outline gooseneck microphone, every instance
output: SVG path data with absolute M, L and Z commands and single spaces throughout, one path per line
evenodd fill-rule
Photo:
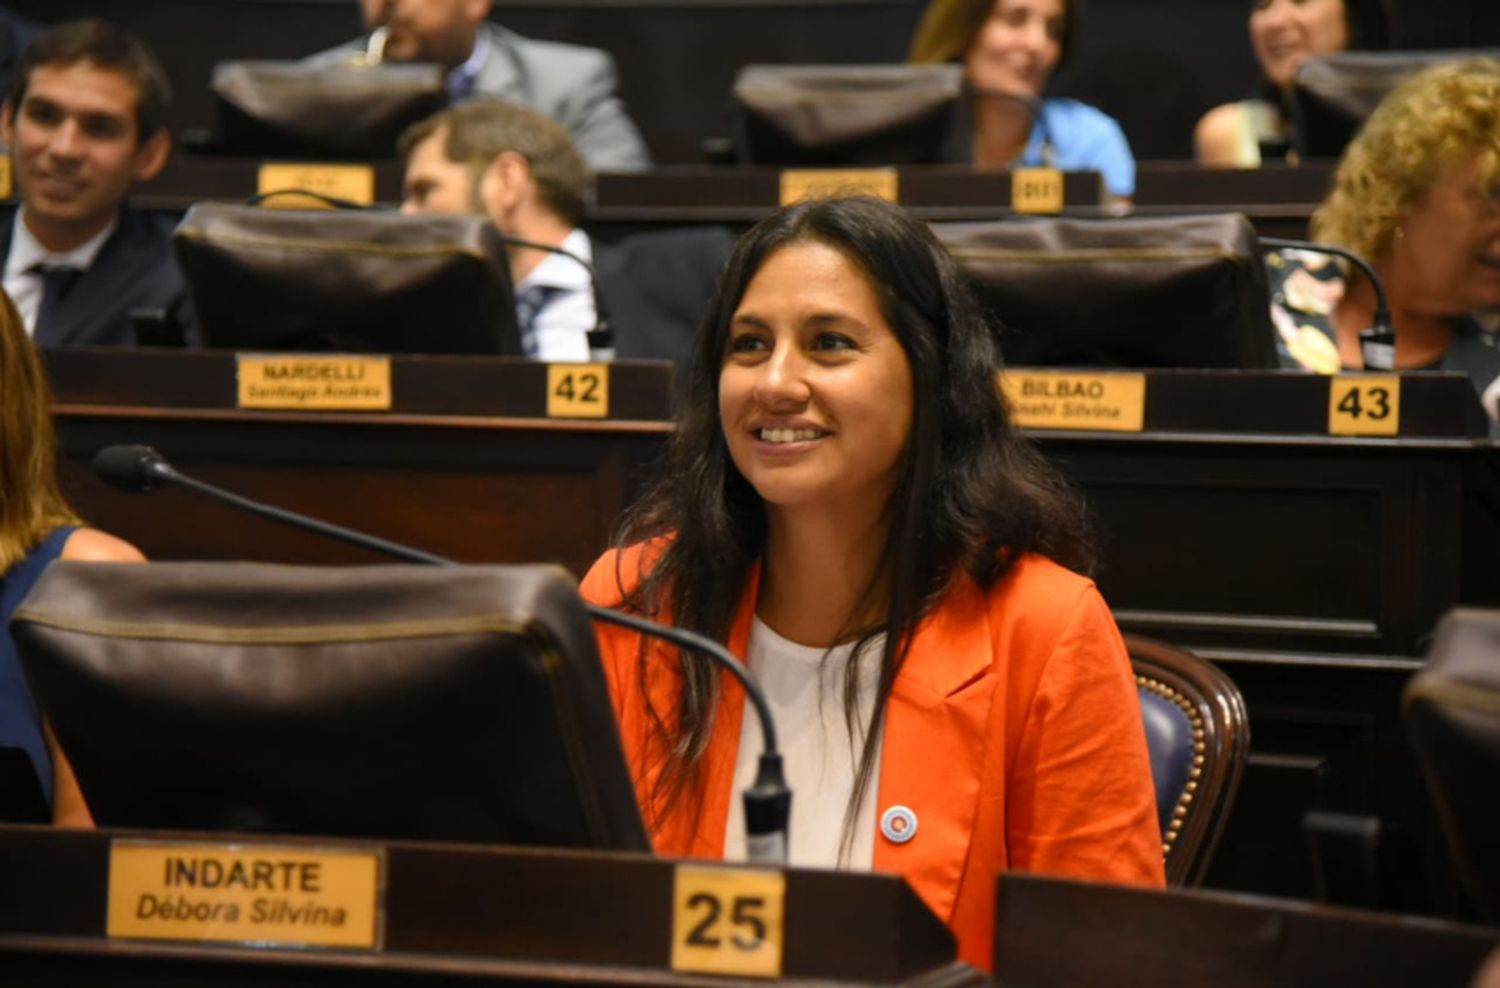
M 1332 244 L 1283 238 L 1260 237 L 1258 242 L 1265 247 L 1281 250 L 1300 250 L 1334 256 L 1345 260 L 1360 270 L 1371 284 L 1376 300 L 1371 326 L 1360 331 L 1362 362 L 1366 370 L 1391 371 L 1395 369 L 1395 335 L 1384 285 L 1372 265 L 1357 253 Z
M 745 667 L 720 644 L 696 633 L 670 627 L 636 616 L 584 602 L 584 607 L 593 620 L 619 625 L 703 655 L 729 672 L 741 683 L 756 711 L 764 739 L 754 784 L 743 792 L 748 857 L 751 862 L 780 865 L 786 862 L 791 793 L 786 784 L 773 717 L 764 694 Z M 113 445 L 100 450 L 92 462 L 96 475 L 108 485 L 133 493 L 147 493 L 168 485 L 182 486 L 261 517 L 323 535 L 397 559 L 428 565 L 458 566 L 455 561 L 250 499 L 186 475 L 173 467 L 154 448 L 144 445 Z
M 144 445 L 116 445 L 102 448 L 92 461 L 96 476 L 111 486 L 134 493 L 147 493 L 169 484 L 186 487 L 241 509 L 281 523 L 310 530 L 319 534 L 396 558 L 429 565 L 454 565 L 450 560 L 353 530 L 261 503 L 188 476 L 176 470 L 154 448 Z

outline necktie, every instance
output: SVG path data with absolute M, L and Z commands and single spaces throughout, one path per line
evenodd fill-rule
M 42 279 L 43 291 L 33 334 L 33 338 L 38 344 L 56 342 L 61 335 L 63 306 L 68 295 L 83 272 L 75 267 L 39 264 L 32 268 Z
M 518 327 L 521 335 L 522 351 L 527 355 L 535 355 L 538 351 L 536 332 L 539 315 L 546 306 L 561 290 L 553 286 L 538 284 L 533 284 L 518 290 L 515 297 Z

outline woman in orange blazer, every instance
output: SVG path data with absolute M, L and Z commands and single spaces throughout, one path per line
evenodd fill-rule
M 628 519 L 621 548 L 600 559 L 583 583 L 585 597 L 707 634 L 747 661 L 775 708 L 793 790 L 792 864 L 899 872 L 956 933 L 962 958 L 987 969 L 990 963 L 995 878 L 1008 868 L 1161 885 L 1164 865 L 1138 699 L 1119 633 L 1085 570 L 1092 561 L 1081 507 L 1072 492 L 1011 425 L 994 377 L 1000 366 L 994 335 L 946 252 L 923 224 L 878 199 L 848 198 L 797 204 L 760 223 L 741 240 L 726 269 L 679 393 L 679 422 L 661 480 Z M 760 747 L 739 686 L 699 657 L 617 627 L 600 627 L 601 652 L 641 804 L 658 853 L 713 858 L 744 856 L 744 824 L 736 799 Z

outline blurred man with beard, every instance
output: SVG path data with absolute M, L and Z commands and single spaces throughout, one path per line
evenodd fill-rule
M 590 167 L 595 170 L 633 170 L 649 166 L 649 155 L 641 136 L 616 93 L 616 72 L 613 60 L 604 50 L 526 38 L 487 20 L 492 0 L 360 0 L 366 28 L 371 32 L 366 37 L 312 57 L 313 64 L 333 64 L 366 54 L 373 60 L 438 63 L 446 68 L 449 98 L 454 104 L 473 97 L 497 99 L 530 107 L 561 123 Z

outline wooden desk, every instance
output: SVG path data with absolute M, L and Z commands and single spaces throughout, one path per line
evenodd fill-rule
M 60 473 L 65 493 L 90 522 L 133 541 L 154 559 L 233 559 L 341 564 L 377 561 L 371 553 L 246 515 L 183 490 L 163 490 L 149 497 L 109 489 L 92 476 L 91 457 L 105 445 L 140 442 L 154 446 L 185 472 L 252 497 L 465 561 L 554 561 L 581 575 L 597 557 L 668 435 L 666 398 L 670 364 L 619 362 L 612 367 L 612 416 L 602 420 L 545 419 L 546 365 L 500 358 L 405 357 L 394 360 L 393 385 L 398 404 L 393 413 L 254 412 L 235 409 L 235 357 L 228 352 L 76 349 L 44 353 L 56 392 L 55 415 L 60 437 Z
M 92 985 L 383 986 L 510 984 L 741 986 L 767 983 L 761 980 L 679 972 L 672 967 L 674 885 L 678 862 L 648 856 L 474 845 L 130 831 L 65 831 L 40 827 L 0 826 L 0 943 L 0 970 L 7 988 L 87 983 Z M 376 910 L 375 946 L 328 949 L 208 941 L 203 943 L 106 935 L 112 854 L 116 841 L 197 843 L 199 855 L 215 855 L 233 844 L 277 847 L 283 860 L 324 849 L 377 855 L 380 884 L 363 902 Z M 786 869 L 784 875 L 785 928 L 782 972 L 789 984 L 970 986 L 985 984 L 982 974 L 956 960 L 955 939 L 898 877 Z M 300 907 L 317 900 L 303 894 L 285 897 Z M 208 894 L 189 887 L 201 902 Z
M 1153 891 L 1025 875 L 1007 875 L 998 882 L 995 958 L 996 981 L 1007 988 L 1159 988 L 1170 985 L 1228 988 L 1318 988 L 1359 985 L 1363 988 L 1406 988 L 1413 985 L 1465 988 L 1490 952 L 1500 946 L 1500 930 L 1315 906 L 1308 903 L 1188 890 Z
M 586 226 L 606 237 L 611 231 L 653 226 L 704 223 L 748 225 L 778 208 L 781 169 L 750 166 L 665 166 L 645 173 L 600 173 Z M 1197 212 L 1241 212 L 1248 216 L 1262 235 L 1306 237 L 1308 221 L 1330 186 L 1334 162 L 1317 161 L 1294 167 L 1275 164 L 1252 170 L 1203 169 L 1189 162 L 1145 161 L 1138 164 L 1134 212 L 1138 215 L 1173 215 Z M 901 203 L 929 221 L 990 220 L 1012 216 L 1010 173 L 977 171 L 963 166 L 903 166 L 897 169 Z M 179 215 L 198 201 L 240 202 L 255 194 L 262 159 L 184 154 L 175 155 L 161 174 L 131 197 L 137 207 Z M 1084 218 L 1108 215 L 1097 174 L 1080 172 L 1065 175 L 1065 214 Z M 371 162 L 376 201 L 393 204 L 402 200 L 403 161 L 390 159 Z
M 1300 818 L 1310 808 L 1365 814 L 1381 819 L 1395 868 L 1383 893 L 1391 907 L 1416 912 L 1442 907 L 1423 862 L 1441 854 L 1423 790 L 1408 757 L 1396 702 L 1437 618 L 1455 603 L 1497 603 L 1496 453 L 1466 378 L 1423 373 L 1403 377 L 1401 433 L 1390 440 L 1328 436 L 1328 378 L 1278 372 L 1152 371 L 1149 375 L 1142 433 L 1035 432 L 1042 449 L 1083 487 L 1097 516 L 1102 556 L 1097 579 L 1124 627 L 1194 648 L 1222 665 L 1246 693 L 1252 722 L 1252 764 L 1209 884 L 1308 897 L 1315 892 Z M 363 414 L 253 413 L 234 409 L 232 354 L 75 350 L 46 354 L 55 385 L 65 490 L 86 519 L 137 543 L 152 557 L 340 563 L 374 561 L 358 550 L 244 516 L 178 489 L 144 497 L 112 491 L 92 478 L 89 464 L 98 447 L 117 442 L 150 442 L 184 470 L 258 498 L 466 561 L 558 561 L 580 574 L 596 558 L 668 436 L 665 365 L 616 365 L 617 417 L 595 423 L 548 420 L 540 415 L 539 366 L 498 359 L 396 358 L 396 411 Z
M 1333 162 L 1313 162 L 1301 167 L 1273 165 L 1253 170 L 1202 169 L 1189 162 L 1140 162 L 1133 211 L 1139 215 L 1170 215 L 1199 212 L 1241 212 L 1248 216 L 1262 235 L 1304 237 L 1311 214 L 1327 193 L 1332 177 Z M 780 171 L 774 168 L 679 166 L 638 174 L 606 174 L 598 175 L 596 201 L 590 213 L 591 224 L 675 224 L 701 222 L 750 223 L 777 207 Z M 929 221 L 1001 219 L 1011 215 L 1009 173 L 976 171 L 963 166 L 910 166 L 897 169 L 902 204 Z M 1071 173 L 1065 189 L 1066 214 L 1083 218 L 1107 215 L 1096 179 L 1089 173 Z

